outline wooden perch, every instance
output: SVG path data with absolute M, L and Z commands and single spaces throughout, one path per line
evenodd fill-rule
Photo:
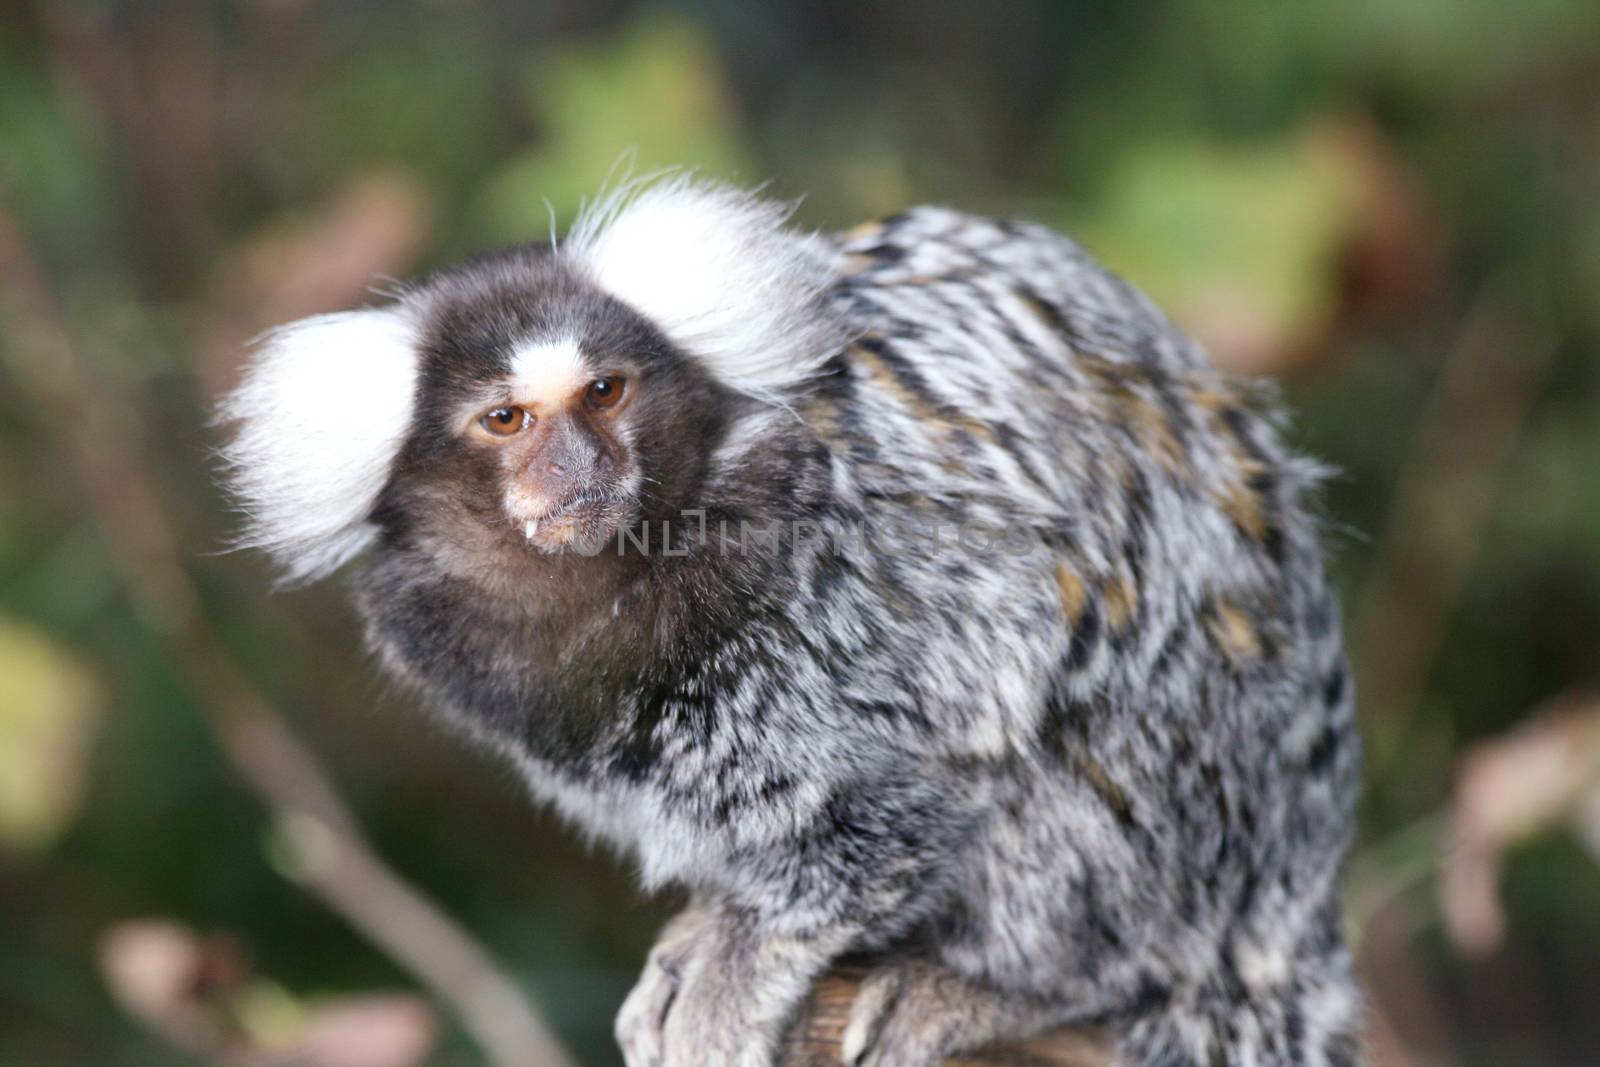
M 835 972 L 820 981 L 790 1032 L 782 1067 L 840 1067 L 840 1042 L 859 983 L 859 973 Z M 1029 1041 L 999 1046 L 991 1050 L 945 1061 L 945 1067 L 1118 1067 L 1106 1036 L 1098 1031 L 1064 1030 Z

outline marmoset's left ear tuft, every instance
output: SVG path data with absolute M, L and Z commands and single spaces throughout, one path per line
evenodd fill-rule
M 843 324 L 828 309 L 822 295 L 836 279 L 830 251 L 824 240 L 786 227 L 791 208 L 724 185 L 678 177 L 655 182 L 631 183 L 599 201 L 574 227 L 562 252 L 585 269 L 601 287 L 650 319 L 677 345 L 698 360 L 727 385 L 754 394 L 776 394 L 807 379 L 848 340 Z
M 317 316 L 288 325 L 267 336 L 252 359 L 241 384 L 220 404 L 220 419 L 238 423 L 237 435 L 223 451 L 226 484 L 247 519 L 241 546 L 266 549 L 283 569 L 285 583 L 295 584 L 323 578 L 368 546 L 375 532 L 369 517 L 408 432 L 414 407 L 418 360 L 415 327 L 401 308 L 381 308 Z

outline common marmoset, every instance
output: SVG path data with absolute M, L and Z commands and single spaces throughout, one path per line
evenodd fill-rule
M 645 886 L 684 885 L 692 903 L 664 932 L 616 1025 L 629 1067 L 772 1067 L 786 1023 L 820 973 L 846 954 L 873 959 L 843 1044 L 850 1065 L 928 1067 L 945 1054 L 1070 1023 L 1108 1027 L 1128 1067 L 1339 1067 L 1360 1062 L 1360 1003 L 1341 933 L 1336 881 L 1351 830 L 1359 757 L 1337 614 L 1306 499 L 1320 468 L 1285 451 L 1271 395 L 1226 378 L 1140 295 L 1048 229 L 923 207 L 831 237 L 797 232 L 783 207 L 711 182 L 675 178 L 632 185 L 588 211 L 564 241 L 486 254 L 402 288 L 381 306 L 307 319 L 268 337 L 223 409 L 239 426 L 225 457 L 250 533 L 294 581 L 318 579 L 366 553 L 355 595 L 380 661 L 465 733 L 500 751 L 565 818 L 635 859 Z

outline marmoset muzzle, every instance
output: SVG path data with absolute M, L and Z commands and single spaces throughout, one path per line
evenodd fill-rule
M 559 414 L 542 421 L 544 425 L 533 427 L 531 447 L 520 474 L 527 500 L 538 514 L 528 516 L 539 518 L 550 516 L 581 500 L 605 495 L 614 479 L 616 464 L 596 433 L 571 416 Z

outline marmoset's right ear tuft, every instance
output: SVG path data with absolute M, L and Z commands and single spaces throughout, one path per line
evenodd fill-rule
M 369 517 L 398 455 L 414 411 L 418 368 L 416 328 L 403 308 L 391 307 L 317 316 L 286 325 L 263 338 L 239 386 L 221 402 L 220 420 L 239 424 L 236 435 L 223 450 L 226 485 L 247 519 L 240 546 L 264 548 L 282 568 L 288 585 L 324 578 L 367 546 L 375 533 Z
M 735 188 L 679 175 L 662 180 L 638 180 L 603 197 L 577 221 L 562 248 L 571 261 L 581 265 L 601 287 L 654 322 L 668 338 L 698 360 L 724 384 L 757 395 L 775 395 L 812 377 L 849 339 L 848 327 L 829 308 L 823 294 L 837 280 L 833 252 L 825 241 L 787 226 L 792 208 Z

